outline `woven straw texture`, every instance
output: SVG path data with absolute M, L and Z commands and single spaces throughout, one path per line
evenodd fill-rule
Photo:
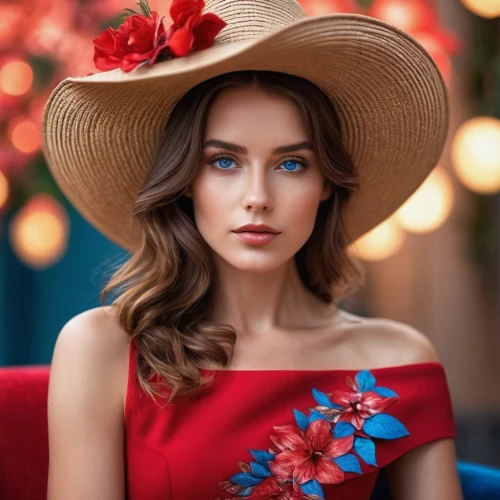
M 356 14 L 335 14 L 308 18 L 295 0 L 215 0 L 206 2 L 205 12 L 213 12 L 229 23 L 215 39 L 214 46 L 182 58 L 176 58 L 125 73 L 118 69 L 86 77 L 68 78 L 56 87 L 46 105 L 43 121 L 43 150 L 56 182 L 76 209 L 95 227 L 113 241 L 132 252 L 137 248 L 138 238 L 132 222 L 132 207 L 157 150 L 162 132 L 175 104 L 185 92 L 199 83 L 222 73 L 247 69 L 275 71 L 297 75 L 309 79 L 331 97 L 339 114 L 345 145 L 352 155 L 360 176 L 361 190 L 355 193 L 347 208 L 345 226 L 354 240 L 386 219 L 418 188 L 438 162 L 444 146 L 448 130 L 449 116 L 447 91 L 439 70 L 425 49 L 409 35 L 380 20 Z

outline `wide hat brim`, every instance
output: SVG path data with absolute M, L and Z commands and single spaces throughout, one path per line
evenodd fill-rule
M 307 17 L 270 34 L 251 40 L 220 44 L 184 57 L 171 59 L 125 73 L 118 69 L 85 77 L 68 78 L 60 83 L 52 93 L 45 108 L 42 130 L 44 154 L 56 183 L 86 220 L 114 242 L 132 252 L 139 246 L 139 236 L 132 217 L 132 210 L 146 174 L 153 162 L 166 123 L 174 106 L 187 91 L 203 81 L 223 73 L 242 70 L 265 70 L 293 74 L 310 80 L 333 99 L 339 115 L 344 144 L 352 156 L 360 177 L 361 190 L 354 193 L 347 207 L 344 220 L 348 232 L 354 241 L 393 214 L 421 184 L 438 162 L 446 140 L 449 122 L 449 107 L 446 86 L 435 63 L 425 49 L 411 36 L 395 27 L 377 19 L 357 14 L 331 14 L 317 17 Z

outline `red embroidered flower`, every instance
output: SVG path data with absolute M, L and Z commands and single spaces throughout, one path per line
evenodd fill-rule
M 383 411 L 395 402 L 397 398 L 391 397 L 387 398 L 380 395 L 375 392 L 370 391 L 360 392 L 348 392 L 335 390 L 329 395 L 331 402 L 344 408 L 333 421 L 344 421 L 353 425 L 359 431 L 363 426 L 365 419 Z M 323 409 L 318 411 L 324 413 Z
M 314 479 L 323 484 L 336 484 L 344 481 L 344 472 L 332 459 L 342 456 L 349 452 L 353 446 L 354 435 L 333 439 L 330 423 L 323 419 L 317 419 L 310 423 L 303 434 L 297 426 L 289 425 L 274 427 L 275 431 L 271 438 L 280 451 L 273 461 L 269 461 L 269 466 L 274 476 L 280 481 L 287 481 L 294 480 L 301 484 Z
M 138 3 L 145 15 L 126 9 L 128 13 L 135 13 L 128 17 L 118 29 L 109 28 L 93 41 L 95 46 L 94 61 L 97 68 L 104 71 L 120 68 L 126 72 L 131 71 L 141 63 L 145 63 L 150 66 L 159 60 L 188 55 L 194 50 L 201 50 L 211 46 L 215 37 L 226 24 L 222 19 L 211 13 L 201 15 L 205 4 L 203 0 L 173 0 L 170 10 L 170 14 L 174 22 L 167 32 L 157 12 L 150 11 L 147 0 Z

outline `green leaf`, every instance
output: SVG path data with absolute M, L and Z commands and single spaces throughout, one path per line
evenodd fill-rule
M 151 11 L 148 2 L 148 0 L 142 0 L 139 2 L 137 2 L 143 13 L 145 17 L 151 17 Z
M 122 9 L 125 11 L 124 12 L 116 16 L 117 17 L 115 18 L 120 20 L 120 23 L 124 22 L 125 20 L 134 15 L 139 15 L 139 13 L 131 9 L 125 8 L 127 9 Z

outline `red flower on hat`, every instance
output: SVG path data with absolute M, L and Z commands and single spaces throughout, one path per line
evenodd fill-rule
M 185 56 L 195 50 L 201 50 L 212 46 L 215 37 L 227 24 L 214 13 L 201 14 L 205 5 L 204 0 L 173 0 L 170 10 L 170 14 L 173 23 L 167 32 L 157 12 L 150 10 L 147 0 L 141 0 L 138 4 L 144 14 L 140 14 L 130 9 L 124 9 L 126 18 L 122 25 L 116 30 L 110 27 L 93 41 L 95 46 L 94 61 L 97 68 L 103 71 L 119 68 L 128 73 L 142 63 L 149 65 L 161 60 Z

